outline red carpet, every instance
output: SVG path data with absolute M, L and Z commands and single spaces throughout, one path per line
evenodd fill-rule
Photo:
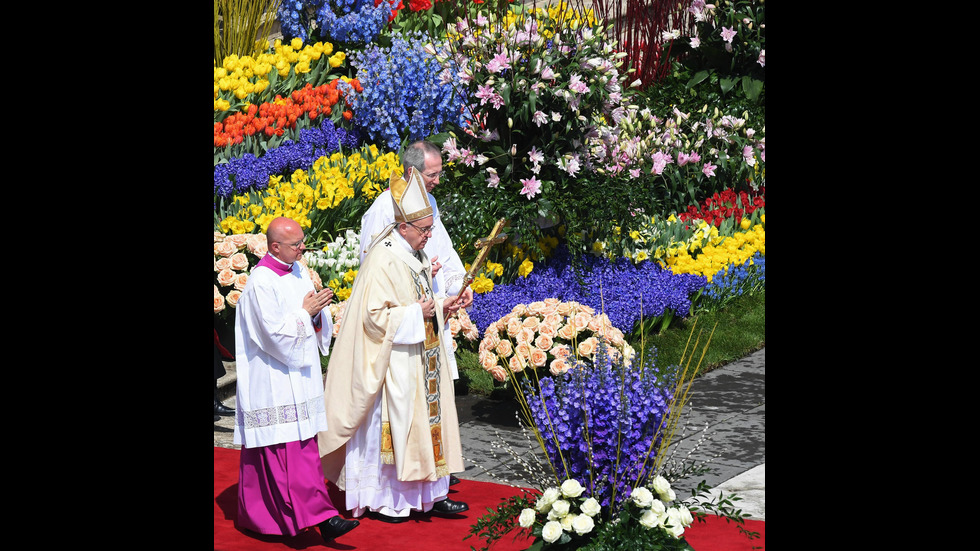
M 485 542 L 474 537 L 464 540 L 473 524 L 490 509 L 515 493 L 514 488 L 497 484 L 465 480 L 450 489 L 450 498 L 467 502 L 471 509 L 458 518 L 443 518 L 425 515 L 413 516 L 411 521 L 400 524 L 390 524 L 367 518 L 360 518 L 360 527 L 326 545 L 315 529 L 294 537 L 270 536 L 242 532 L 236 528 L 239 450 L 214 447 L 214 551 L 270 551 L 315 548 L 378 550 L 396 548 L 400 551 L 442 551 L 479 549 Z M 760 533 L 760 538 L 750 540 L 738 532 L 737 526 L 712 516 L 707 523 L 694 523 L 685 534 L 690 544 L 698 551 L 748 551 L 754 549 L 764 549 L 765 542 L 764 531 L 765 523 L 761 521 L 746 521 L 746 528 Z M 514 540 L 513 535 L 496 542 L 491 551 L 516 551 L 526 549 L 532 541 L 527 539 Z M 338 504 L 343 514 L 343 495 L 339 490 L 328 483 L 334 504 Z

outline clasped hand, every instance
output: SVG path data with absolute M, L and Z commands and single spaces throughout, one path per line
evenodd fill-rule
M 310 315 L 312 317 L 316 316 L 322 309 L 326 307 L 332 302 L 333 292 L 330 288 L 325 288 L 319 292 L 311 291 L 304 297 L 303 303 L 303 307 Z

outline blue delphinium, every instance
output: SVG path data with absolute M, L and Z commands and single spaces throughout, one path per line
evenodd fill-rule
M 654 461 L 670 411 L 674 381 L 658 372 L 651 359 L 639 363 L 635 357 L 631 367 L 627 367 L 622 357 L 612 361 L 601 346 L 593 363 L 581 362 L 562 376 L 543 378 L 536 389 L 525 380 L 522 386 L 529 408 L 531 419 L 540 434 L 549 460 L 560 479 L 573 478 L 586 486 L 588 493 L 604 506 L 619 504 L 628 497 L 634 487 L 642 486 L 653 473 Z
M 371 43 L 361 51 L 352 52 L 347 60 L 357 69 L 356 77 L 364 88 L 362 93 L 350 95 L 354 115 L 353 123 L 364 131 L 370 139 L 394 151 L 398 150 L 403 140 L 414 141 L 441 132 L 448 123 L 461 124 L 464 100 L 455 92 L 463 88 L 441 79 L 442 68 L 434 56 L 424 50 L 429 39 L 421 33 L 392 34 L 390 48 Z
M 480 330 L 504 316 L 516 305 L 551 298 L 582 303 L 609 317 L 612 325 L 627 333 L 633 330 L 637 322 L 644 318 L 661 316 L 667 314 L 687 316 L 691 308 L 691 297 L 706 285 L 706 277 L 687 274 L 675 274 L 653 262 L 647 261 L 637 265 L 624 258 L 613 261 L 592 256 L 582 257 L 574 268 L 567 250 L 563 246 L 556 249 L 544 265 L 536 267 L 527 277 L 519 278 L 512 283 L 496 285 L 490 293 L 476 295 L 470 317 Z
M 278 18 L 283 36 L 287 41 L 297 37 L 305 41 L 309 35 L 313 23 L 312 19 L 324 4 L 325 0 L 283 0 L 278 10 Z
M 279 146 L 268 150 L 260 156 L 249 153 L 214 166 L 214 196 L 224 198 L 237 194 L 242 194 L 252 190 L 264 190 L 268 185 L 270 176 L 290 173 L 298 169 L 309 169 L 318 158 L 345 149 L 353 149 L 359 146 L 361 142 L 358 133 L 337 127 L 330 121 L 324 120 L 319 127 L 302 129 L 296 141 L 286 140 Z
M 390 19 L 392 8 L 389 1 L 383 0 L 376 5 L 374 0 L 326 0 L 317 11 L 317 20 L 322 38 L 349 44 L 367 44 L 373 42 Z

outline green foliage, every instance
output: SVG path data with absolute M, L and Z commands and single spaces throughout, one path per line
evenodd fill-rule
M 753 105 L 764 105 L 765 67 L 765 5 L 763 0 L 721 0 L 696 25 L 695 42 L 687 37 L 675 39 L 673 47 L 689 77 L 686 86 L 687 90 L 695 90 L 717 93 L 723 98 L 738 97 Z

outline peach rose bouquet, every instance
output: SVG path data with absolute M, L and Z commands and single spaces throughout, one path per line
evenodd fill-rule
M 633 349 L 624 339 L 624 333 L 612 325 L 608 317 L 581 303 L 550 298 L 542 301 L 516 305 L 512 311 L 487 327 L 479 347 L 479 363 L 499 382 L 507 381 L 511 374 L 516 375 L 532 368 L 539 375 L 560 375 L 569 370 L 576 360 L 592 360 L 600 343 L 606 343 L 608 355 L 615 357 L 622 356 L 628 365 L 633 355 Z

